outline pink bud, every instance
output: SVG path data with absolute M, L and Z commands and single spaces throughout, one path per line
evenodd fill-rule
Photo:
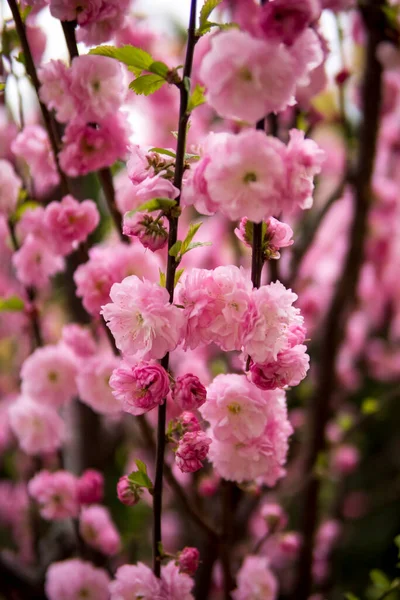
M 217 491 L 220 479 L 215 476 L 207 476 L 203 478 L 199 483 L 198 490 L 200 495 L 204 497 L 210 497 L 214 495 Z
M 341 475 L 347 475 L 351 473 L 356 469 L 358 464 L 360 460 L 360 455 L 358 450 L 355 446 L 347 445 L 342 445 L 337 448 L 334 453 L 332 457 L 332 468 L 335 473 Z
M 269 532 L 276 531 L 284 528 L 287 524 L 288 518 L 285 512 L 279 504 L 272 503 L 264 504 L 261 509 L 260 513 L 262 517 L 266 521 L 268 528 Z
M 201 428 L 199 422 L 197 418 L 193 413 L 186 411 L 181 414 L 179 420 L 183 427 L 185 431 L 199 431 Z
M 127 236 L 137 238 L 145 248 L 149 248 L 152 252 L 158 250 L 164 247 L 168 238 L 168 233 L 165 227 L 165 220 L 162 218 L 156 220 L 150 215 L 146 213 L 138 212 L 132 215 L 128 213 L 125 214 L 123 222 L 123 233 Z
M 198 568 L 200 555 L 198 549 L 194 547 L 186 547 L 180 552 L 178 560 L 179 571 L 187 574 L 193 576 Z
M 78 480 L 77 485 L 78 500 L 80 504 L 90 504 L 99 503 L 102 501 L 104 492 L 104 479 L 102 474 L 95 470 L 87 469 Z
M 184 411 L 188 411 L 195 410 L 202 406 L 206 400 L 206 388 L 203 386 L 198 377 L 189 373 L 177 378 L 173 391 L 173 397 L 178 406 Z
M 117 486 L 117 492 L 118 498 L 123 505 L 129 506 L 133 506 L 139 502 L 141 495 L 139 488 L 130 482 L 127 475 L 120 477 Z
M 197 431 L 195 432 L 187 432 L 179 441 L 178 447 L 176 451 L 175 461 L 182 472 L 194 472 L 203 467 L 202 462 L 206 457 L 208 453 L 210 444 L 212 440 L 202 431 Z

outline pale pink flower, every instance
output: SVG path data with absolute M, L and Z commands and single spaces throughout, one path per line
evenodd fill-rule
M 16 436 L 21 447 L 26 453 L 31 455 L 47 453 L 54 451 L 61 447 L 63 440 L 65 436 L 64 423 L 57 413 L 55 409 L 45 405 L 39 404 L 26 397 L 21 397 L 9 407 L 9 413 L 10 425 L 13 432 Z
M 103 247 L 94 247 L 89 252 L 89 261 L 76 269 L 74 279 L 77 286 L 77 295 L 83 299 L 83 305 L 88 312 L 95 316 L 99 315 L 102 305 L 110 301 L 110 291 L 113 284 L 122 281 L 126 276 L 134 274 L 141 278 L 158 281 L 159 277 L 159 264 L 154 254 L 147 252 L 139 243 L 130 245 L 121 243 L 115 246 Z
M 62 330 L 62 343 L 65 344 L 72 353 L 79 358 L 87 358 L 93 356 L 96 351 L 96 343 L 93 338 L 89 329 L 82 326 L 76 323 L 71 323 L 64 326 Z
M 9 217 L 14 211 L 17 205 L 20 190 L 22 184 L 21 179 L 17 176 L 11 163 L 6 160 L 0 160 L 0 214 Z
M 285 463 L 288 449 L 288 439 L 293 430 L 287 416 L 285 393 L 280 390 L 262 392 L 266 400 L 264 411 L 266 416 L 267 424 L 261 435 L 244 442 L 236 440 L 233 436 L 227 440 L 221 441 L 215 438 L 211 428 L 208 432 L 212 440 L 208 457 L 219 475 L 226 479 L 238 482 L 249 481 L 259 478 L 264 483 L 269 486 L 275 485 L 276 481 L 286 473 L 283 467 Z
M 75 177 L 110 166 L 118 159 L 123 159 L 127 153 L 129 129 L 125 114 L 117 112 L 108 115 L 94 124 L 77 117 L 70 121 L 65 131 L 63 139 L 64 146 L 59 155 L 60 166 L 67 175 Z
M 89 504 L 98 503 L 102 501 L 104 493 L 104 477 L 100 472 L 93 469 L 88 469 L 77 479 L 77 496 L 79 504 Z
M 137 212 L 131 215 L 129 212 L 124 215 L 123 224 L 123 234 L 132 238 L 137 238 L 145 248 L 148 248 L 154 252 L 162 248 L 166 245 L 168 238 L 168 233 L 165 226 L 166 222 L 166 218 L 162 218 L 155 220 L 149 213 Z
M 287 190 L 285 198 L 281 205 L 281 209 L 288 213 L 293 212 L 297 206 L 304 209 L 311 207 L 313 200 L 312 195 L 314 187 L 313 177 L 321 171 L 321 166 L 324 160 L 325 154 L 312 139 L 304 139 L 304 132 L 293 128 L 290 132 L 290 139 L 286 153 L 287 175 Z
M 181 471 L 185 473 L 195 472 L 203 467 L 202 461 L 204 461 L 207 456 L 211 440 L 203 431 L 191 431 L 185 433 L 179 441 L 175 456 L 175 461 Z
M 189 411 L 196 410 L 206 402 L 206 389 L 200 381 L 198 377 L 190 373 L 176 378 L 174 387 L 173 388 L 173 398 L 182 411 Z
M 83 42 L 88 46 L 95 45 L 111 40 L 118 31 L 123 27 L 126 17 L 129 12 L 130 0 L 95 0 L 86 4 L 86 10 L 78 12 L 78 22 L 80 26 L 77 32 L 77 40 Z
M 263 240 L 264 248 L 264 256 L 268 259 L 276 259 L 280 258 L 279 248 L 291 246 L 294 243 L 292 239 L 293 231 L 289 225 L 278 220 L 271 216 L 265 223 L 265 231 Z M 247 217 L 243 217 L 240 222 L 239 227 L 235 229 L 236 236 L 248 247 L 252 247 L 252 227 L 251 223 Z M 250 237 L 248 229 L 250 225 Z
M 155 173 L 153 168 L 149 162 L 149 155 L 144 152 L 139 145 L 135 144 L 130 146 L 129 150 L 130 154 L 126 167 L 127 167 L 127 173 L 132 183 L 136 185 L 142 182 L 148 177 L 153 177 Z
M 124 411 L 134 415 L 139 415 L 149 411 L 159 405 L 163 404 L 170 390 L 168 373 L 159 364 L 143 361 L 133 366 L 123 360 L 116 369 L 115 368 L 110 379 L 110 385 L 113 391 L 114 396 L 118 400 L 118 404 Z
M 79 111 L 80 118 L 90 122 L 96 122 L 115 112 L 120 108 L 125 96 L 125 87 L 121 65 L 117 61 L 107 57 L 91 55 L 85 55 L 74 58 L 71 70 L 71 85 L 70 89 L 76 100 L 76 106 Z
M 38 74 L 41 84 L 39 94 L 42 101 L 50 110 L 55 109 L 57 120 L 63 123 L 67 122 L 74 116 L 76 109 L 75 104 L 75 100 L 71 92 L 71 70 L 60 60 L 51 60 L 39 69 Z
M 252 382 L 258 387 L 265 390 L 270 390 L 287 386 L 296 386 L 304 379 L 309 368 L 309 357 L 307 353 L 307 347 L 304 345 L 297 345 L 279 353 L 276 361 L 263 364 L 253 363 L 250 368 L 250 377 Z
M 296 75 L 293 58 L 283 44 L 254 38 L 246 32 L 231 29 L 214 36 L 211 40 L 211 50 L 205 56 L 200 67 L 200 77 L 206 87 L 208 103 L 223 117 L 242 120 L 254 124 L 271 112 L 281 111 L 294 102 Z
M 360 461 L 360 453 L 357 447 L 349 444 L 342 444 L 336 448 L 333 452 L 331 460 L 331 466 L 332 470 L 335 474 L 345 476 L 350 474 L 355 471 Z
M 52 202 L 46 207 L 44 215 L 44 224 L 48 231 L 52 239 L 55 249 L 58 254 L 65 255 L 70 253 L 77 248 L 79 244 L 87 239 L 88 235 L 94 231 L 100 220 L 100 216 L 95 203 L 91 200 L 78 201 L 70 195 L 63 197 L 61 201 Z
M 98 355 L 87 359 L 79 365 L 76 381 L 80 400 L 88 405 L 96 412 L 104 415 L 120 413 L 121 409 L 120 403 L 116 400 L 110 387 L 109 381 L 113 371 L 119 363 L 119 359 L 112 354 L 107 353 Z
M 40 288 L 46 286 L 50 277 L 63 270 L 64 266 L 64 259 L 60 256 L 55 254 L 50 243 L 29 233 L 20 249 L 13 254 L 12 262 L 16 270 L 16 274 L 19 281 L 27 286 L 32 286 Z
M 133 506 L 137 504 L 140 500 L 141 496 L 141 492 L 138 487 L 130 482 L 128 476 L 124 474 L 119 480 L 117 486 L 117 494 L 119 501 L 123 504 L 127 506 Z
M 40 404 L 45 404 L 57 408 L 71 401 L 77 393 L 77 389 L 75 381 L 76 371 L 76 363 L 72 354 L 64 345 L 59 344 L 57 345 L 49 345 L 36 349 L 24 362 L 21 369 L 22 393 L 28 396 Z
M 166 289 L 147 280 L 141 280 L 136 276 L 125 277 L 122 283 L 115 283 L 112 287 L 110 293 L 112 303 L 103 306 L 101 311 L 115 339 L 116 345 L 122 352 L 133 359 L 160 359 L 168 352 L 174 350 L 181 340 L 184 323 L 183 310 L 169 303 L 169 295 Z
M 326 41 L 312 28 L 306 28 L 296 39 L 293 44 L 289 49 L 295 64 L 297 79 L 296 97 L 299 103 L 305 104 L 306 98 L 309 100 L 320 91 L 324 89 L 326 82 L 325 70 L 323 62 L 324 58 L 328 55 L 328 49 Z
M 267 416 L 266 405 L 270 399 L 269 395 L 259 389 L 243 375 L 233 374 L 219 374 L 207 388 L 207 402 L 200 407 L 201 416 L 210 423 L 215 438 L 222 441 L 229 440 L 233 442 L 244 442 L 260 436 L 263 432 L 267 423 Z
M 193 576 L 197 570 L 199 563 L 200 554 L 198 549 L 194 547 L 185 547 L 179 554 L 178 560 L 178 564 L 180 572 L 186 573 L 190 576 Z
M 275 600 L 278 596 L 278 581 L 270 569 L 267 558 L 253 555 L 248 555 L 245 560 L 237 575 L 237 589 L 231 593 L 234 600 L 254 600 L 257 598 L 264 600 Z
M 33 182 L 34 193 L 41 197 L 47 193 L 59 183 L 59 177 L 47 133 L 44 128 L 39 125 L 27 125 L 17 136 L 13 142 L 11 148 L 13 153 L 16 157 L 24 160 L 28 165 Z
M 194 586 L 194 581 L 185 573 L 180 572 L 178 566 L 172 561 L 161 568 L 161 598 L 167 600 L 194 600 L 194 597 L 191 592 Z
M 267 40 L 281 41 L 288 45 L 292 45 L 298 36 L 313 22 L 319 18 L 321 10 L 318 0 L 306 0 L 299 3 L 298 0 L 275 0 L 262 6 L 261 10 L 260 27 Z
M 261 518 L 265 520 L 269 532 L 275 532 L 278 530 L 284 529 L 287 525 L 288 521 L 288 517 L 286 513 L 282 507 L 278 504 L 274 503 L 265 503 L 260 510 L 260 514 Z
M 257 314 L 255 321 L 244 343 L 244 351 L 257 363 L 273 362 L 277 360 L 278 354 L 288 348 L 292 326 L 302 326 L 303 322 L 299 309 L 291 306 L 298 296 L 286 288 L 278 281 L 253 291 L 253 300 L 256 306 Z
M 121 542 L 119 534 L 112 520 L 108 509 L 100 505 L 94 504 L 81 509 L 79 524 L 79 531 L 85 543 L 106 555 L 115 555 L 120 549 Z
M 109 597 L 108 588 L 110 580 L 108 574 L 102 569 L 94 567 L 91 563 L 83 561 L 79 559 L 71 559 L 51 564 L 46 573 L 45 591 L 49 600 L 75 600 L 85 597 L 92 600 L 108 600 Z
M 28 491 L 31 497 L 38 503 L 41 516 L 47 520 L 60 520 L 77 516 L 79 511 L 79 507 L 77 495 L 77 480 L 74 475 L 66 471 L 61 470 L 52 473 L 43 469 L 33 477 L 29 482 L 28 487 Z
M 152 177 L 147 177 L 135 186 L 135 193 L 140 202 L 144 203 L 154 198 L 165 198 L 174 199 L 179 196 L 179 189 L 174 186 L 171 181 L 167 179 L 161 174 L 158 174 Z
M 118 568 L 115 576 L 115 580 L 111 582 L 109 589 L 112 600 L 130 600 L 133 598 L 140 598 L 143 600 L 162 600 L 160 593 L 160 588 L 161 582 L 153 573 L 151 569 L 140 562 L 136 565 L 124 565 Z

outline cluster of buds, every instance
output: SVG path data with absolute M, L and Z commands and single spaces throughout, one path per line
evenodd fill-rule
M 281 222 L 273 217 L 270 217 L 267 221 L 262 223 L 263 237 L 263 255 L 265 261 L 280 258 L 280 248 L 287 247 L 293 244 L 292 236 L 293 232 L 290 226 L 285 223 Z M 253 239 L 253 229 L 252 224 L 245 216 L 240 222 L 239 228 L 234 229 L 236 236 L 247 246 L 251 248 Z

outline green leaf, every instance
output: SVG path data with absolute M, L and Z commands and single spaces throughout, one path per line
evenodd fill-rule
M 186 251 L 187 252 L 198 247 L 211 246 L 212 246 L 212 242 L 192 242 L 194 243 L 190 243 Z
M 175 206 L 176 206 L 176 201 L 172 199 L 164 198 L 154 198 L 141 205 L 134 210 L 128 212 L 127 215 L 131 216 L 137 212 L 145 212 L 143 211 L 151 212 L 159 210 L 165 210 L 163 211 L 169 210 Z
M 204 87 L 197 84 L 192 93 L 189 99 L 187 110 L 187 112 L 191 112 L 193 110 L 197 107 L 205 103 L 206 102 L 205 95 L 204 96 L 205 89 Z
M 182 243 L 182 241 L 178 240 L 170 249 L 169 251 L 169 255 L 173 257 L 177 258 L 178 255 L 181 249 Z
M 337 420 L 337 422 L 339 426 L 343 431 L 347 431 L 353 426 L 354 422 L 354 417 L 351 415 L 347 413 L 344 413 L 340 414 Z
M 185 269 L 183 268 L 178 270 L 177 270 L 175 274 L 174 285 L 176 286 L 180 279 Z
M 128 66 L 135 74 L 140 75 L 143 70 L 150 70 L 150 66 L 154 63 L 153 57 L 149 53 L 142 49 L 131 45 L 126 45 L 119 48 L 108 45 L 102 45 L 90 50 L 89 54 L 99 55 L 109 57 L 117 60 Z
M 390 580 L 387 577 L 383 572 L 377 569 L 375 569 L 370 572 L 370 577 L 375 586 L 381 590 L 384 591 L 388 590 L 390 588 L 391 584 Z
M 0 91 L 4 91 L 6 87 L 6 84 L 4 82 L 0 82 Z
M 156 152 L 160 154 L 167 155 L 173 158 L 176 158 L 176 153 L 171 150 L 159 147 L 154 147 L 149 150 L 152 152 Z
M 359 598 L 352 593 L 350 592 L 349 592 L 345 594 L 345 599 L 348 600 L 359 600 Z
M 165 79 L 155 74 L 149 74 L 138 77 L 129 84 L 129 88 L 137 94 L 142 96 L 142 94 L 147 96 L 152 94 L 158 90 L 166 83 Z
M 25 305 L 23 300 L 19 297 L 14 295 L 15 296 L 10 296 L 6 298 L 0 298 L 0 312 L 19 312 L 24 310 Z
M 246 241 L 250 244 L 252 244 L 253 240 L 253 224 L 251 221 L 247 220 L 245 226 L 245 237 Z
M 189 246 L 197 232 L 200 228 L 202 226 L 202 222 L 200 222 L 195 224 L 191 223 L 187 234 L 185 238 L 182 243 L 182 256 L 188 250 Z
M 153 489 L 153 484 L 151 480 L 148 476 L 147 473 L 145 473 L 141 471 L 133 471 L 128 477 L 128 479 L 131 483 L 144 488 L 151 490 Z
M 142 461 L 138 459 L 135 460 L 136 466 L 137 466 L 139 471 L 144 473 L 147 474 L 147 468 L 146 464 Z
M 378 412 L 380 408 L 379 401 L 376 399 L 371 397 L 367 397 L 369 398 L 364 399 L 361 406 L 361 410 L 362 414 L 367 415 L 369 415 L 374 414 Z
M 161 287 L 166 287 L 166 275 L 160 268 L 159 270 L 159 283 Z
M 31 6 L 27 6 L 20 12 L 21 16 L 21 20 L 25 23 L 27 18 L 31 12 L 33 7 Z
M 169 68 L 168 67 L 165 63 L 158 61 L 153 61 L 147 70 L 164 78 L 165 80 L 167 77 L 169 72 Z
M 205 0 L 200 12 L 200 30 L 208 21 L 208 19 L 213 10 L 220 4 L 221 4 L 222 0 Z

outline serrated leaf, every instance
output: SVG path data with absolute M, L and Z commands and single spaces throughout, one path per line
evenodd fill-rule
M 202 222 L 200 222 L 195 224 L 191 223 L 187 234 L 185 238 L 182 243 L 182 249 L 181 247 L 182 255 L 187 251 L 189 246 L 197 232 L 200 228 L 202 226 Z
M 164 63 L 160 61 L 153 61 L 147 70 L 148 70 L 152 73 L 156 74 L 166 79 L 168 75 L 169 71 L 169 70 L 168 66 Z
M 142 96 L 142 94 L 147 96 L 152 94 L 159 90 L 166 82 L 165 79 L 155 74 L 146 74 L 138 77 L 129 84 L 129 88 L 137 94 Z
M 193 249 L 198 247 L 211 246 L 212 246 L 212 242 L 194 242 L 190 244 L 187 249 L 186 252 L 188 252 Z
M 390 587 L 391 583 L 387 576 L 381 571 L 377 569 L 375 569 L 370 572 L 370 577 L 375 586 L 381 590 L 384 591 L 388 590 Z
M 19 297 L 14 295 L 15 296 L 10 296 L 6 298 L 0 298 L 0 312 L 19 312 L 24 310 L 25 305 L 23 300 Z
M 126 45 L 119 48 L 109 45 L 103 45 L 92 49 L 88 52 L 91 54 L 109 57 L 117 60 L 123 63 L 139 75 L 143 70 L 149 70 L 149 67 L 155 62 L 153 58 L 149 53 L 142 49 L 131 45 Z
M 378 412 L 380 408 L 379 401 L 374 398 L 370 397 L 363 400 L 361 407 L 361 410 L 362 414 L 366 415 L 370 415 Z
M 164 272 L 159 269 L 159 283 L 161 287 L 166 287 L 166 276 Z
M 176 154 L 171 150 L 164 148 L 158 147 L 154 147 L 149 150 L 152 152 L 157 152 L 157 153 L 169 156 L 173 158 L 176 158 Z
M 138 212 L 145 212 L 143 211 L 152 212 L 158 210 L 168 210 L 172 208 L 176 205 L 176 201 L 172 199 L 164 198 L 154 198 L 144 203 L 135 209 L 127 213 L 127 216 L 131 216 Z
M 135 460 L 136 466 L 137 466 L 139 471 L 144 473 L 147 474 L 147 467 L 145 463 L 139 459 L 137 459 Z
M 131 473 L 130 473 L 128 477 L 128 480 L 132 483 L 140 487 L 143 487 L 147 489 L 152 490 L 153 489 L 153 485 L 151 480 L 146 473 L 144 473 L 141 471 L 135 471 Z
M 169 251 L 169 255 L 176 258 L 178 255 L 181 249 L 182 243 L 182 241 L 178 240 L 170 249 Z
M 205 95 L 205 88 L 197 83 L 189 99 L 187 110 L 187 112 L 191 112 L 192 111 L 197 107 L 205 103 L 206 102 Z
M 206 24 L 210 15 L 215 8 L 220 4 L 221 4 L 222 0 L 206 0 L 203 5 L 200 12 L 200 28 Z
M 174 285 L 176 286 L 180 279 L 185 269 L 183 268 L 176 271 L 174 281 Z

